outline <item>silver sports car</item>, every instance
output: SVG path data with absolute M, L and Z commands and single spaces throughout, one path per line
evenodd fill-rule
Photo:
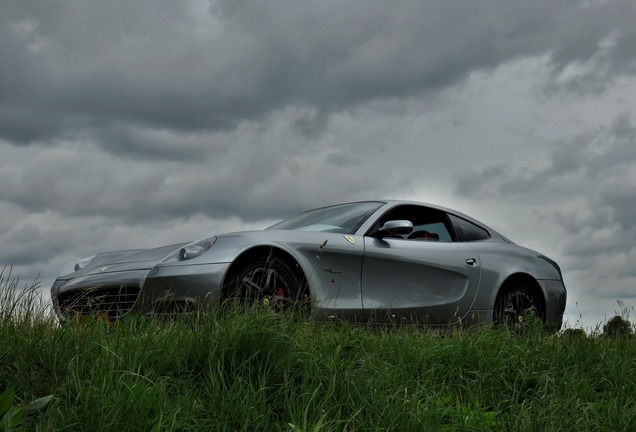
M 517 324 L 532 314 L 559 329 L 566 302 L 566 291 L 559 266 L 546 256 L 516 244 L 486 225 L 464 214 L 444 207 L 408 201 L 383 200 L 348 203 L 310 210 L 263 230 L 215 235 L 195 242 L 175 244 L 151 249 L 106 252 L 80 260 L 54 282 L 51 292 L 54 308 L 61 319 L 94 315 L 112 320 L 133 311 L 150 314 L 164 314 L 179 311 L 202 311 L 233 299 L 261 307 L 277 309 L 301 305 L 315 319 L 342 319 L 360 322 L 389 323 L 416 323 L 430 325 L 497 323 Z

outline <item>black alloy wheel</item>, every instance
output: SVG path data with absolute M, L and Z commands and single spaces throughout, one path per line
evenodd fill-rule
M 534 318 L 539 319 L 543 322 L 545 321 L 545 315 L 542 304 L 533 290 L 525 283 L 514 285 L 502 292 L 498 298 L 495 307 L 495 323 L 506 325 L 513 328 L 518 328 L 525 327 L 528 321 Z
M 259 309 L 265 309 L 277 311 L 288 309 L 293 307 L 303 300 L 300 279 L 296 272 L 285 262 L 278 258 L 270 257 L 257 259 L 238 272 L 237 277 L 232 279 L 231 283 L 235 284 L 231 297 L 235 299 L 241 308 L 256 306 Z

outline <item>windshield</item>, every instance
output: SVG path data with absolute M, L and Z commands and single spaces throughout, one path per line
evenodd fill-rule
M 360 202 L 356 203 L 344 204 L 307 211 L 270 227 L 267 229 L 286 230 L 293 230 L 353 234 L 362 223 L 384 203 L 380 202 Z

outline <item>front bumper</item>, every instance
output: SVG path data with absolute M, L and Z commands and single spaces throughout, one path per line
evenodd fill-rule
M 65 280 L 57 279 L 50 290 L 54 310 L 61 319 L 67 319 L 73 316 L 84 316 L 93 314 L 110 319 L 116 319 L 132 311 L 153 314 L 168 313 L 185 310 L 192 311 L 212 307 L 220 301 L 222 282 L 231 263 L 170 266 L 159 266 L 149 269 L 93 274 Z

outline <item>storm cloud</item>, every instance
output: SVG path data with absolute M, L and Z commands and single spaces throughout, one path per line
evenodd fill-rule
M 392 2 L 347 1 L 303 2 L 287 0 L 269 1 L 191 1 L 146 0 L 101 2 L 61 0 L 53 4 L 34 1 L 5 1 L 0 26 L 0 52 L 6 60 L 0 74 L 0 136 L 12 144 L 53 143 L 59 139 L 89 138 L 100 144 L 105 151 L 143 153 L 157 140 L 143 132 L 150 128 L 186 134 L 235 128 L 244 121 L 259 120 L 289 106 L 311 107 L 326 115 L 379 99 L 407 98 L 433 92 L 460 82 L 477 69 L 490 69 L 515 58 L 548 54 L 555 75 L 564 75 L 562 84 L 580 91 L 591 91 L 619 75 L 633 73 L 636 32 L 633 27 L 634 5 L 630 0 L 605 2 L 547 1 L 528 2 L 501 0 L 446 2 L 426 2 L 407 0 Z M 171 151 L 158 153 L 171 159 Z M 578 69 L 573 76 L 568 69 Z

